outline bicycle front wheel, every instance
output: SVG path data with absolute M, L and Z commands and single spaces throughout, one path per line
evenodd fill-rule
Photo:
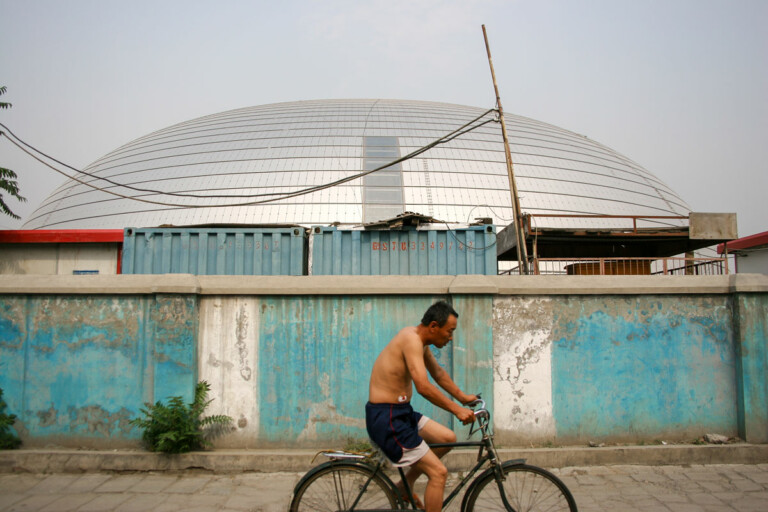
M 504 495 L 508 503 L 515 512 L 553 512 L 564 511 L 577 512 L 577 508 L 574 498 L 563 482 L 553 474 L 541 468 L 524 464 L 511 464 L 503 467 L 505 478 L 502 484 Z M 463 505 L 464 512 L 483 511 L 507 511 L 494 471 L 490 471 L 480 476 L 477 484 L 473 486 Z
M 314 473 L 298 486 L 290 507 L 290 512 L 335 512 L 351 510 L 352 505 L 357 501 L 354 510 L 358 511 L 384 509 L 399 509 L 398 500 L 390 485 L 377 475 L 371 478 L 372 471 L 364 466 L 351 465 L 332 465 Z

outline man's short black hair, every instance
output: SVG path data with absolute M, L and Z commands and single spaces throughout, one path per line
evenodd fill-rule
M 458 314 L 450 304 L 445 301 L 438 301 L 430 306 L 425 313 L 420 323 L 425 326 L 429 326 L 432 321 L 436 321 L 439 327 L 444 326 L 451 314 L 457 318 L 458 318 Z

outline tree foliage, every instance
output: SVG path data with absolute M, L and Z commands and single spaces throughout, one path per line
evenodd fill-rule
M 21 218 L 14 213 L 6 203 L 4 194 L 7 194 L 21 202 L 25 202 L 27 200 L 20 195 L 17 181 L 18 177 L 14 171 L 0 166 L 0 211 L 9 216 L 15 219 Z M 10 109 L 13 104 L 5 102 L 0 102 L 0 109 Z M 0 97 L 7 92 L 6 86 L 0 86 Z M 5 135 L 1 130 L 0 135 Z

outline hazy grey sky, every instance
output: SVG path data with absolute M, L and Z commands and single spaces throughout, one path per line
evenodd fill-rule
M 666 182 L 698 212 L 738 212 L 740 237 L 768 230 L 768 29 L 768 0 L 589 0 L 449 1 L 427 0 L 220 1 L 0 0 L 0 84 L 9 87 L 2 99 L 13 103 L 13 109 L 0 112 L 0 120 L 28 143 L 80 169 L 123 144 L 171 124 L 230 109 L 284 101 L 333 98 L 387 98 L 441 101 L 490 108 L 495 103 L 480 25 L 487 25 L 504 111 L 534 118 L 583 134 L 626 155 Z M 5 140 L 0 140 L 0 165 L 17 171 L 27 203 L 10 202 L 22 221 L 0 216 L 0 227 L 15 229 L 64 178 L 30 159 Z

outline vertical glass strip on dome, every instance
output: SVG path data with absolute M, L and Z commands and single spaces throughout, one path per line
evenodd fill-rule
M 405 211 L 403 187 L 402 166 L 399 162 L 363 177 L 363 222 L 368 223 L 395 217 Z M 401 157 L 397 137 L 385 136 L 365 136 L 364 141 L 364 161 L 363 170 L 370 171 L 383 167 Z
M 74 229 L 231 224 L 358 224 L 405 210 L 429 215 L 447 222 L 468 222 L 477 217 L 491 217 L 496 225 L 509 225 L 513 216 L 499 124 L 490 123 L 379 173 L 331 187 L 324 186 L 369 169 L 373 162 L 406 155 L 450 133 L 484 112 L 479 108 L 430 102 L 393 100 L 326 100 L 284 103 L 244 108 L 198 118 L 151 133 L 119 148 L 88 166 L 80 177 L 84 184 L 69 180 L 53 192 L 27 220 L 23 228 Z M 657 177 L 617 152 L 575 133 L 531 119 L 506 114 L 522 212 L 535 214 L 688 215 L 687 204 Z M 567 226 L 567 219 L 556 221 Z

